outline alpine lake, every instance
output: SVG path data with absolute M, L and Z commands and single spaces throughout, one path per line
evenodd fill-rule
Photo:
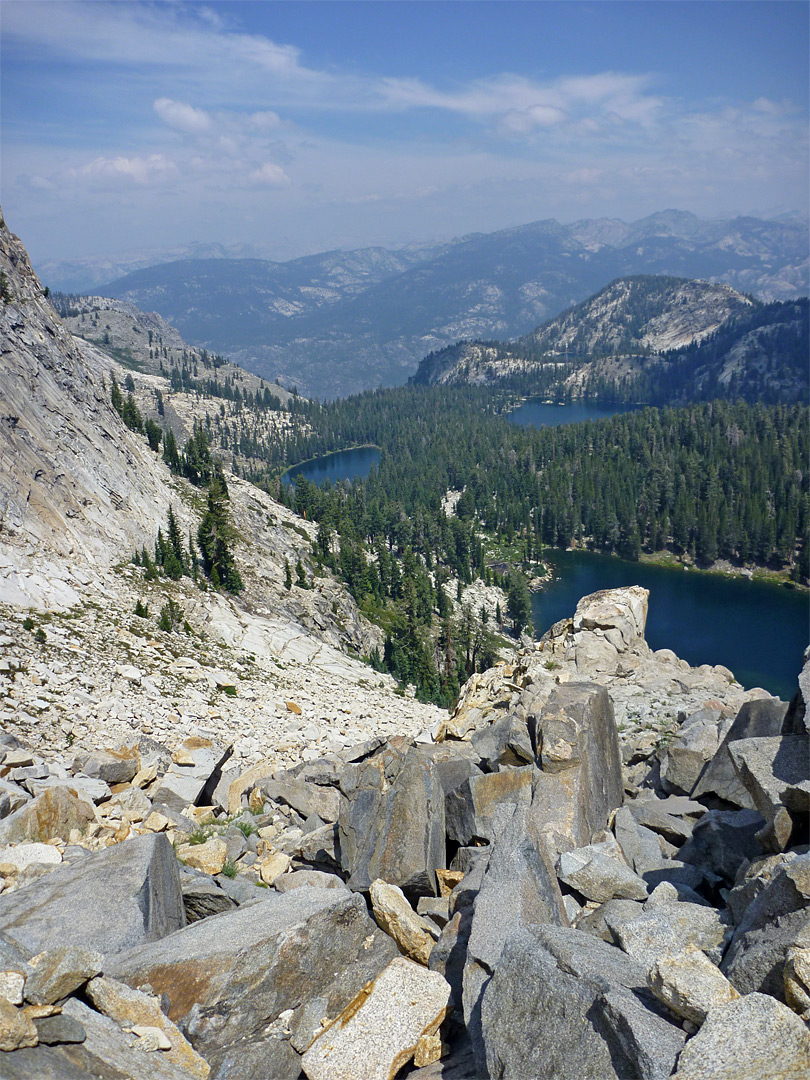
M 559 620 L 572 614 L 580 597 L 601 590 L 637 584 L 650 590 L 646 637 L 651 649 L 668 648 L 691 664 L 721 664 L 729 668 L 745 688 L 760 687 L 787 700 L 794 694 L 810 632 L 810 610 L 806 591 L 745 578 L 626 560 L 590 552 L 553 550 L 545 554 L 554 578 L 532 597 L 533 623 L 538 637 Z M 315 484 L 330 480 L 333 484 L 365 478 L 382 457 L 377 447 L 360 447 L 319 457 L 289 470 L 282 479 L 291 484 L 299 474 Z M 541 427 L 601 419 L 632 410 L 638 406 L 577 402 L 564 406 L 529 400 L 508 415 L 511 423 Z

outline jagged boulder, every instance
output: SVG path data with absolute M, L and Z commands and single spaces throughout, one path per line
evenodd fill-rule
M 108 957 L 139 944 L 160 939 L 186 925 L 177 862 L 171 846 L 163 834 L 137 837 L 53 870 L 50 874 L 15 892 L 0 894 L 0 934 L 30 955 L 46 949 L 69 945 L 103 952 Z
M 535 773 L 531 813 L 536 821 L 564 838 L 563 846 L 581 847 L 590 843 L 594 834 L 605 827 L 610 813 L 622 804 L 623 788 L 618 737 L 610 699 L 605 689 L 590 683 L 570 683 L 557 687 L 538 716 L 536 736 L 541 773 Z
M 392 941 L 374 926 L 361 897 L 338 889 L 302 888 L 285 894 L 269 893 L 267 900 L 202 920 L 163 939 L 160 943 L 138 947 L 116 957 L 105 973 L 134 987 L 148 983 L 156 994 L 168 994 L 168 1017 L 180 1026 L 196 1049 L 205 1059 L 214 1060 L 241 1041 L 262 1037 L 266 1027 L 287 1010 L 294 1010 L 289 1020 L 291 1028 L 299 1022 L 306 1003 L 317 1002 L 316 1014 L 304 1018 L 311 1027 L 310 1039 L 322 1018 L 336 1015 L 397 953 Z
M 786 954 L 792 946 L 810 947 L 810 854 L 802 854 L 777 869 L 770 881 L 752 900 L 745 910 L 741 921 L 736 928 L 721 968 L 732 984 L 743 994 L 755 992 L 765 993 L 784 1001 L 784 970 Z
M 686 1035 L 646 986 L 646 967 L 601 940 L 571 928 L 532 925 L 515 933 L 506 943 L 481 1002 L 481 1021 L 488 1076 L 508 1078 L 553 1077 L 557 1080 L 579 1080 L 583 1077 L 618 1080 L 635 1077 L 645 1080 L 665 1080 L 671 1075 Z
M 762 843 L 768 850 L 779 851 L 789 846 L 793 837 L 797 843 L 804 838 L 810 818 L 810 742 L 805 735 L 789 735 L 780 737 L 743 739 L 729 745 L 729 753 L 740 780 L 751 796 L 756 808 L 766 820 L 766 826 L 761 835 Z
M 438 894 L 434 869 L 445 866 L 445 797 L 436 764 L 423 749 L 400 739 L 390 741 L 384 748 L 363 763 L 348 766 L 341 775 L 341 790 L 345 798 L 341 804 L 338 822 L 341 866 L 347 874 L 350 888 L 368 892 L 373 880 L 378 878 L 400 887 L 409 897 Z

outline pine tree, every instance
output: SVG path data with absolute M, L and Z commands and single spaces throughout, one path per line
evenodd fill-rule
M 208 485 L 207 509 L 200 523 L 197 536 L 202 563 L 205 571 L 215 588 L 221 588 L 230 593 L 239 593 L 243 587 L 243 582 L 234 561 L 231 545 L 236 537 L 236 532 L 229 520 L 227 505 L 228 497 L 226 488 L 218 476 L 215 476 Z

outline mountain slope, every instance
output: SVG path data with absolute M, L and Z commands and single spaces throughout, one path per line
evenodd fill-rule
M 251 370 L 296 385 L 307 395 L 334 396 L 374 386 L 402 384 L 423 355 L 461 338 L 514 337 L 581 300 L 618 277 L 639 273 L 719 280 L 768 300 L 791 298 L 808 291 L 808 233 L 801 223 L 762 221 L 745 217 L 726 222 L 704 222 L 690 214 L 669 211 L 629 224 L 608 218 L 565 225 L 549 221 L 460 238 L 443 245 L 390 252 L 378 248 L 349 253 L 333 252 L 280 264 L 251 260 L 185 261 L 137 271 L 105 287 L 105 293 L 158 311 L 176 325 L 190 342 L 224 353 Z
M 807 399 L 808 300 L 761 304 L 725 285 L 665 277 L 640 276 L 616 280 L 589 299 L 513 342 L 462 342 L 426 356 L 412 380 L 414 384 L 479 384 L 517 377 L 541 380 L 532 390 L 553 395 L 592 395 L 665 402 L 702 400 L 714 396 L 740 396 L 752 401 L 790 401 Z

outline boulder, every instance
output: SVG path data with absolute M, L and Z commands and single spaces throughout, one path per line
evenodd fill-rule
M 341 804 L 338 826 L 341 864 L 351 889 L 367 892 L 372 882 L 378 878 L 401 887 L 408 897 L 437 894 L 435 869 L 445 864 L 445 827 L 444 794 L 435 763 L 419 746 L 411 747 L 405 739 L 392 740 L 380 751 L 359 765 L 348 765 L 341 775 L 341 788 L 346 798 Z
M 621 922 L 630 922 L 643 912 L 643 906 L 639 901 L 614 899 L 601 904 L 596 909 L 583 909 L 576 919 L 576 928 L 582 931 L 593 934 L 612 944 L 618 944 L 613 927 Z
M 643 874 L 647 869 L 656 868 L 660 865 L 662 851 L 658 835 L 650 829 L 638 823 L 633 816 L 627 806 L 621 806 L 616 812 L 613 822 L 613 832 L 627 862 L 638 874 Z
M 413 1057 L 420 1039 L 437 1032 L 449 1009 L 450 987 L 441 975 L 401 957 L 392 960 L 377 977 L 312 1044 L 302 1058 L 302 1067 L 309 1080 L 356 1080 L 361 1076 L 366 1080 L 392 1080 L 403 1066 Z
M 105 973 L 136 987 L 149 983 L 154 993 L 169 995 L 168 1017 L 182 1028 L 197 1051 L 207 1058 L 244 1039 L 255 1039 L 286 1010 L 301 1011 L 309 1000 L 320 999 L 316 1024 L 325 1015 L 337 1015 L 369 979 L 374 977 L 396 953 L 394 943 L 374 926 L 361 897 L 335 889 L 304 888 L 285 894 L 267 891 L 267 899 L 195 923 L 154 944 L 138 947 L 116 957 Z
M 100 780 L 110 785 L 130 782 L 139 770 L 140 762 L 137 746 L 114 749 L 99 749 L 79 754 L 74 758 L 72 769 L 73 773 L 81 773 L 88 777 Z
M 742 864 L 757 857 L 762 852 L 756 837 L 765 821 L 756 810 L 742 809 L 734 811 L 711 810 L 704 815 L 696 825 L 691 837 L 678 851 L 678 860 L 698 866 L 705 866 L 721 876 L 727 885 L 732 885 Z
M 396 943 L 402 954 L 421 964 L 427 966 L 438 932 L 411 908 L 401 889 L 378 880 L 371 884 L 370 896 L 374 918 L 378 924 Z
M 711 1008 L 701 1029 L 689 1042 L 682 1053 L 673 1080 L 746 1080 L 750 1077 L 767 1077 L 773 1080 L 795 1080 L 810 1074 L 810 1033 L 804 1023 L 783 1004 L 762 993 L 751 993 L 734 1001 Z
M 209 1080 L 298 1080 L 301 1074 L 301 1058 L 285 1037 L 270 1036 L 265 1038 L 250 1040 L 242 1040 L 212 1058 L 213 1069 Z
M 258 781 L 256 789 L 263 800 L 291 807 L 306 820 L 314 813 L 325 823 L 335 823 L 338 819 L 340 804 L 340 794 L 335 788 L 319 785 L 294 778 L 276 779 L 269 778 Z
M 71 946 L 63 946 L 40 953 L 27 961 L 33 970 L 27 975 L 24 992 L 25 1000 L 34 1005 L 47 1005 L 52 1004 L 69 995 L 102 970 L 104 959 L 101 953 Z
M 2 1080 L 74 1080 L 120 1080 L 131 1077 L 141 1080 L 188 1080 L 189 1072 L 168 1060 L 166 1054 L 157 1052 L 145 1053 L 133 1036 L 125 1033 L 117 1023 L 95 1011 L 74 997 L 63 1005 L 63 1016 L 81 1025 L 86 1037 L 80 1045 L 54 1046 L 42 1045 L 2 1055 Z
M 0 819 L 5 818 L 21 807 L 31 799 L 30 794 L 17 784 L 5 779 L 0 779 Z
M 670 1076 L 686 1036 L 646 988 L 646 968 L 598 938 L 567 927 L 532 926 L 518 931 L 508 940 L 481 1001 L 481 1020 L 488 1076 L 525 1080 L 530 1077 L 552 1077 L 556 1080 L 580 1080 L 584 1077 L 597 1077 L 601 1080 L 664 1080 Z
M 670 801 L 653 798 L 639 798 L 628 801 L 625 806 L 637 824 L 641 825 L 661 835 L 668 841 L 678 846 L 686 842 L 692 834 L 695 822 L 689 815 L 671 813 L 667 806 Z M 705 808 L 699 804 L 695 804 L 699 814 L 705 813 Z
M 207 1062 L 197 1054 L 176 1026 L 163 1012 L 158 998 L 134 989 L 116 980 L 102 976 L 91 979 L 86 988 L 86 995 L 98 1011 L 123 1027 L 136 1025 L 156 1028 L 164 1034 L 169 1045 L 165 1052 L 166 1060 L 185 1070 L 186 1075 L 201 1080 L 206 1080 L 210 1070 Z
M 447 837 L 463 847 L 475 842 L 492 842 L 498 837 L 518 806 L 527 807 L 531 802 L 534 767 L 528 766 L 521 768 L 510 768 L 500 772 L 470 776 L 447 796 L 445 806 Z
M 661 755 L 660 770 L 661 784 L 665 791 L 688 795 L 692 792 L 718 750 L 722 736 L 721 727 L 722 712 L 718 709 L 701 709 L 686 720 L 675 737 L 669 742 Z
M 622 949 L 642 964 L 646 971 L 662 957 L 675 956 L 694 946 L 704 951 L 711 961 L 719 964 L 732 931 L 726 916 L 708 906 L 673 900 L 658 901 L 654 897 L 645 904 L 645 911 L 633 920 L 616 925 L 616 936 Z
M 663 957 L 653 965 L 648 976 L 648 983 L 655 996 L 677 1015 L 698 1025 L 702 1024 L 710 1008 L 737 999 L 740 995 L 715 965 L 698 949 L 692 948 L 678 955 Z
M 716 753 L 693 789 L 692 794 L 695 799 L 708 794 L 713 794 L 741 808 L 753 808 L 754 804 L 750 794 L 740 780 L 734 767 L 729 750 L 730 744 L 742 739 L 777 736 L 792 733 L 790 722 L 786 724 L 787 704 L 775 698 L 764 698 L 747 702 L 742 705 Z
M 30 843 L 10 847 L 0 848 L 0 865 L 13 866 L 19 873 L 31 865 L 59 865 L 62 861 L 62 855 L 58 848 L 52 845 L 43 843 Z
M 567 683 L 556 688 L 538 715 L 536 737 L 541 773 L 535 773 L 532 801 L 532 815 L 540 826 L 554 829 L 564 840 L 563 847 L 580 847 L 590 843 L 595 833 L 604 828 L 612 811 L 622 804 L 623 788 L 618 737 L 610 699 L 605 689 L 589 683 Z
M 72 864 L 63 864 L 47 876 L 15 892 L 0 894 L 0 934 L 29 954 L 66 945 L 100 951 L 109 956 L 142 943 L 157 940 L 184 926 L 185 919 L 176 857 L 164 834 L 137 837 L 90 855 Z
M 208 875 L 185 868 L 181 868 L 180 880 L 183 903 L 188 924 L 231 909 L 236 906 L 234 900 Z
M 72 1044 L 79 1044 L 84 1042 L 87 1036 L 84 1026 L 75 1018 L 61 1013 L 34 1019 L 39 1043 L 47 1045 Z
M 586 846 L 562 853 L 557 862 L 557 875 L 559 879 L 589 900 L 602 903 L 612 899 L 646 900 L 648 895 L 647 887 L 643 880 L 630 869 L 623 860 L 616 840 Z
M 25 803 L 0 821 L 0 844 L 21 843 L 28 841 L 41 842 L 57 837 L 67 841 L 72 830 L 84 831 L 88 824 L 95 821 L 95 811 L 92 803 L 81 797 L 66 782 L 46 790 L 36 797 Z
M 191 868 L 199 870 L 208 875 L 214 875 L 221 872 L 227 857 L 226 842 L 219 837 L 211 837 L 202 844 L 181 844 L 177 849 L 177 858 Z
M 766 993 L 784 1001 L 784 969 L 786 954 L 793 946 L 810 947 L 810 853 L 796 857 L 778 869 L 770 881 L 754 898 L 745 910 L 742 920 L 736 928 L 727 953 L 720 967 L 739 992 L 746 995 L 755 992 Z
M 806 1021 L 810 1020 L 810 947 L 791 946 L 785 954 L 784 974 L 785 1002 Z
M 535 752 L 525 719 L 512 714 L 505 716 L 472 736 L 470 745 L 480 760 L 481 765 L 487 772 L 494 772 L 501 766 L 518 767 L 533 763 L 535 756 Z
M 535 821 L 524 808 L 518 808 L 501 836 L 495 843 L 487 865 L 481 864 L 478 871 L 480 886 L 476 889 L 474 882 L 469 882 L 473 907 L 463 978 L 462 1004 L 469 1035 L 475 1052 L 483 1059 L 480 1022 L 481 996 L 507 940 L 522 927 L 540 923 L 549 923 L 566 926 L 567 919 L 545 836 L 537 828 Z
M 288 873 L 276 879 L 273 887 L 280 892 L 288 892 L 301 887 L 314 887 L 346 890 L 346 886 L 342 879 L 336 875 L 316 870 L 303 869 Z
M 796 842 L 804 842 L 810 808 L 810 742 L 805 735 L 789 735 L 780 737 L 743 739 L 729 745 L 729 753 L 740 780 L 751 796 L 756 808 L 766 819 L 767 829 L 760 835 L 767 850 L 780 851 L 789 846 L 794 835 L 798 833 Z

